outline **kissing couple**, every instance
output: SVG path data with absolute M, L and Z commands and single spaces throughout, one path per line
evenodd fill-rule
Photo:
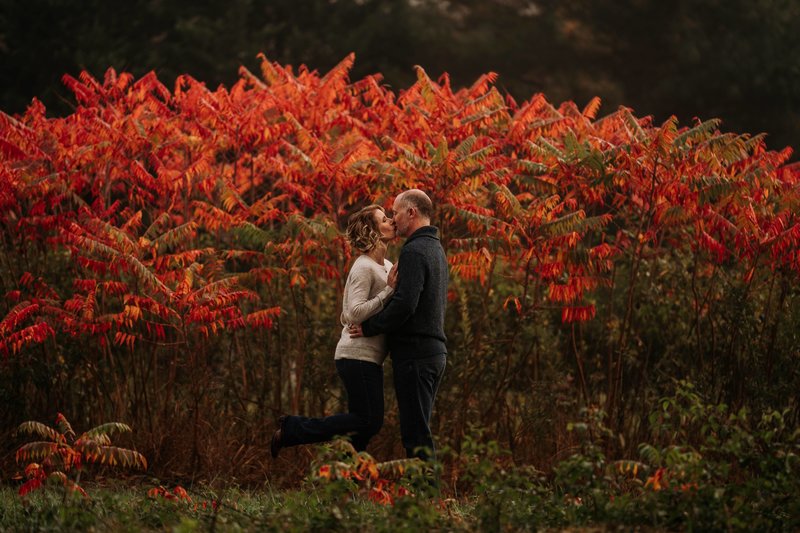
M 317 418 L 294 415 L 281 416 L 271 441 L 271 454 L 275 459 L 282 448 L 328 441 L 338 436 L 348 438 L 356 451 L 365 451 L 369 441 L 382 427 L 384 415 L 383 363 L 389 354 L 392 362 L 393 382 L 398 405 L 401 439 L 407 456 L 430 460 L 435 458 L 435 448 L 430 423 L 435 398 L 445 370 L 447 353 L 444 323 L 449 275 L 446 256 L 440 241 L 438 228 L 431 225 L 433 205 L 427 194 L 418 189 L 409 189 L 395 197 L 391 215 L 377 205 L 368 205 L 350 217 L 346 233 L 349 242 L 359 253 L 351 266 L 344 289 L 341 319 L 342 331 L 334 355 L 336 370 L 347 392 L 348 412 Z M 397 237 L 406 238 L 395 265 L 386 258 L 388 243 Z

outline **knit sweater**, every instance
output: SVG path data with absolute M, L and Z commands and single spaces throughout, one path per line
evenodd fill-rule
M 381 365 L 387 356 L 387 349 L 385 336 L 351 338 L 347 328 L 351 324 L 359 324 L 382 309 L 394 291 L 387 283 L 388 272 L 393 264 L 385 259 L 383 267 L 367 255 L 360 255 L 353 263 L 345 285 L 341 318 L 343 329 L 335 351 L 335 359 L 353 359 L 373 362 Z
M 361 323 L 364 336 L 386 334 L 388 347 L 392 358 L 396 360 L 416 359 L 447 353 L 444 324 L 449 276 L 447 260 L 439 239 L 437 227 L 424 225 L 408 237 L 402 248 L 398 261 L 398 283 L 393 295 L 382 311 Z

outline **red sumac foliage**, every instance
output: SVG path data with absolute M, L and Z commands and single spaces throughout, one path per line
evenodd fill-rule
M 127 345 L 138 326 L 178 333 L 189 322 L 205 336 L 226 328 L 269 326 L 270 321 L 244 316 L 243 306 L 257 313 L 258 295 L 238 288 L 242 276 L 287 275 L 295 285 L 312 275 L 340 276 L 328 267 L 333 236 L 324 229 L 305 227 L 306 219 L 337 223 L 354 205 L 377 198 L 386 201 L 403 187 L 418 186 L 431 192 L 440 211 L 456 274 L 483 282 L 496 253 L 524 284 L 530 276 L 547 285 L 549 300 L 564 305 L 564 321 L 592 319 L 593 305 L 579 305 L 608 270 L 584 253 L 601 245 L 606 262 L 630 248 L 641 250 L 667 238 L 704 251 L 718 264 L 731 257 L 750 262 L 766 257 L 774 264 L 798 269 L 797 168 L 783 165 L 791 151 L 767 152 L 760 136 L 720 134 L 716 120 L 681 129 L 673 118 L 657 128 L 624 108 L 597 120 L 598 98 L 581 111 L 571 101 L 554 108 L 541 94 L 520 106 L 493 88 L 494 74 L 485 75 L 469 88 L 453 91 L 446 75 L 437 84 L 418 68 L 418 82 L 398 97 L 373 76 L 351 84 L 346 75 L 355 57 L 351 55 L 325 76 L 262 61 L 262 80 L 245 70 L 235 86 L 211 91 L 189 76 L 180 76 L 171 92 L 151 73 L 138 80 L 110 69 L 102 81 L 85 74 L 63 77 L 80 104 L 73 115 L 50 120 L 36 99 L 23 117 L 1 116 L 3 224 L 7 231 L 69 252 L 75 272 L 98 285 L 76 282 L 53 328 L 98 336 L 109 329 Z M 298 231 L 269 240 L 269 250 L 245 257 L 213 237 L 237 228 L 262 231 L 295 222 Z M 6 352 L 43 339 L 49 328 L 30 329 L 14 309 L 4 318 Z M 231 256 L 253 265 L 248 272 L 232 273 L 223 262 Z M 119 300 L 118 312 L 97 314 L 97 298 Z M 145 306 L 122 306 L 126 293 L 144 299 Z M 616 236 L 605 230 L 613 219 Z
M 767 283 L 756 272 L 800 273 L 800 168 L 787 162 L 792 150 L 768 151 L 762 135 L 722 133 L 718 119 L 680 127 L 674 117 L 659 125 L 622 107 L 600 118 L 597 97 L 582 109 L 571 101 L 555 106 L 539 93 L 521 104 L 497 91 L 492 72 L 465 88 L 453 89 L 447 74 L 434 81 L 419 67 L 415 84 L 398 94 L 381 84 L 380 74 L 352 82 L 347 76 L 354 59 L 351 54 L 327 74 L 275 64 L 262 57 L 260 77 L 242 68 L 236 84 L 211 90 L 190 76 L 179 76 L 171 90 L 151 73 L 137 80 L 109 69 L 101 80 L 84 73 L 63 78 L 78 100 L 74 114 L 61 118 L 47 118 L 43 105 L 35 98 L 23 116 L 0 115 L 0 214 L 4 259 L 0 264 L 6 306 L 0 322 L 0 349 L 6 357 L 48 340 L 90 339 L 104 350 L 136 350 L 139 345 L 184 346 L 193 358 L 196 344 L 244 329 L 264 334 L 281 321 L 289 305 L 294 316 L 286 327 L 306 328 L 305 288 L 327 282 L 340 288 L 351 252 L 340 234 L 348 214 L 363 203 L 386 203 L 403 188 L 420 187 L 432 195 L 454 279 L 452 300 L 479 294 L 483 311 L 473 320 L 469 349 L 480 352 L 487 329 L 478 324 L 490 312 L 513 314 L 522 325 L 545 313 L 573 326 L 599 316 L 598 291 L 614 288 L 620 266 L 635 281 L 642 264 L 669 250 L 694 256 L 703 268 L 736 264 L 745 283 Z M 610 408 L 616 402 L 635 291 L 631 287 L 606 367 Z M 297 340 L 298 359 L 287 393 L 297 405 L 302 384 L 303 342 Z M 20 281 L 27 272 L 46 278 L 51 286 Z M 504 385 L 487 404 L 494 409 Z M 503 380 L 513 376 L 510 359 Z M 485 307 L 494 294 L 496 309 Z

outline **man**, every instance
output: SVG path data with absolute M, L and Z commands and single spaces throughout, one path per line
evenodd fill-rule
M 430 224 L 434 208 L 429 197 L 421 190 L 411 188 L 396 197 L 393 207 L 397 235 L 406 238 L 398 259 L 398 282 L 393 295 L 382 311 L 358 325 L 351 325 L 349 329 L 351 337 L 372 336 L 385 333 L 393 364 L 394 384 L 398 405 L 402 441 L 408 457 L 418 457 L 428 461 L 436 456 L 430 425 L 433 404 L 446 364 L 446 338 L 444 332 L 444 320 L 447 296 L 448 274 L 447 260 L 438 235 L 438 229 Z

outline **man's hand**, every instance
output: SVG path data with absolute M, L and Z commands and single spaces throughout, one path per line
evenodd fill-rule
M 387 285 L 389 285 L 392 289 L 396 289 L 397 285 L 398 277 L 398 265 L 399 264 L 395 263 L 390 270 L 388 274 L 387 281 Z
M 355 338 L 364 337 L 362 327 L 360 324 L 352 324 L 348 326 L 348 331 L 350 335 L 350 338 Z

